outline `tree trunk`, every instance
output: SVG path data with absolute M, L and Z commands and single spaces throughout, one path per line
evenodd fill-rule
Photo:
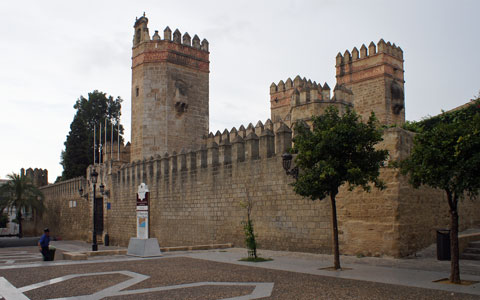
M 334 268 L 337 269 L 341 269 L 340 263 L 339 252 L 338 228 L 337 221 L 336 205 L 336 201 L 335 199 L 336 193 L 331 193 L 330 198 L 331 198 L 332 218 L 332 240 L 333 244 L 334 260 Z
M 451 261 L 451 269 L 450 280 L 452 283 L 459 284 L 461 283 L 459 265 L 459 254 L 458 231 L 458 212 L 457 208 L 458 200 L 458 196 L 454 193 L 447 191 L 447 198 L 449 203 L 450 209 L 451 220 L 450 229 L 450 239 Z

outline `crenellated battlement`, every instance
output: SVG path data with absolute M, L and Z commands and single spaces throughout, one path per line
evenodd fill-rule
M 22 176 L 26 176 L 35 186 L 40 187 L 48 185 L 48 171 L 47 169 L 43 169 L 35 168 L 36 169 L 28 168 L 26 171 L 23 167 L 20 171 L 20 175 Z
M 337 106 L 340 112 L 343 112 L 347 106 L 352 106 L 353 100 L 353 94 L 344 86 L 336 86 L 334 90 L 334 94 L 331 98 L 331 90 L 329 86 L 326 82 L 322 85 L 314 81 L 296 76 L 293 80 L 289 78 L 284 82 L 282 79 L 278 84 L 272 83 L 270 87 L 271 118 L 273 123 L 286 122 L 289 126 L 293 125 L 295 121 L 302 120 L 307 122 L 311 119 L 312 115 L 319 115 L 330 105 Z
M 211 132 L 203 137 L 204 139 L 204 146 L 214 142 L 218 145 L 225 143 L 232 143 L 234 139 L 238 136 L 244 139 L 251 133 L 255 133 L 257 136 L 261 136 L 265 130 L 274 131 L 274 126 L 273 122 L 269 119 L 267 119 L 264 124 L 260 119 L 255 126 L 250 122 L 245 129 L 244 125 L 239 126 L 239 128 L 234 127 L 229 131 L 226 127 L 222 133 L 218 130 L 215 134 Z
M 150 182 L 154 182 L 159 178 L 163 178 L 167 180 L 179 172 L 201 172 L 201 170 L 222 166 L 266 159 L 283 154 L 291 147 L 292 139 L 292 132 L 290 128 L 283 123 L 279 124 L 278 130 L 274 133 L 274 127 L 271 120 L 267 120 L 264 125 L 260 120 L 254 127 L 251 122 L 246 129 L 243 125 L 238 128 L 240 129 L 232 128 L 229 132 L 226 128 L 222 134 L 219 130 L 214 135 L 211 131 L 208 136 L 204 136 L 204 143 L 199 147 L 195 149 L 181 149 L 180 152 L 165 153 L 162 155 L 157 155 L 141 160 L 137 160 L 130 163 L 123 164 L 116 173 L 117 183 L 130 185 L 134 182 L 145 181 L 148 176 Z
M 111 142 L 112 141 L 107 141 L 107 143 L 103 146 L 102 151 L 103 162 L 113 161 L 128 162 L 130 161 L 130 151 L 131 145 L 129 141 L 125 146 L 121 141 L 120 146 L 116 140 L 113 144 L 113 148 Z
M 377 55 L 382 54 L 386 54 L 394 57 L 403 61 L 403 50 L 394 43 L 389 42 L 385 43 L 384 39 L 380 39 L 378 43 L 376 44 L 372 41 L 367 48 L 364 43 L 360 48 L 360 52 L 355 46 L 352 51 L 346 50 L 343 55 L 339 52 L 336 57 L 336 66 L 350 63 L 359 60 L 368 58 Z
M 336 72 L 337 86 L 345 88 L 353 92 L 353 102 L 355 110 L 366 120 L 373 110 L 381 123 L 386 125 L 393 124 L 401 124 L 405 122 L 404 97 L 404 85 L 403 50 L 393 43 L 381 39 L 377 44 L 371 42 L 368 47 L 364 43 L 359 50 L 355 47 L 351 52 L 347 50 L 342 54 L 339 52 L 336 57 Z
M 326 82 L 324 84 L 324 88 L 319 82 L 318 85 L 315 81 L 307 80 L 305 77 L 301 78 L 298 74 L 294 79 L 288 78 L 285 82 L 282 80 L 279 81 L 278 84 L 272 83 L 270 87 L 270 95 L 274 94 L 278 92 L 284 92 L 288 90 L 296 88 L 300 90 L 301 89 L 315 89 L 321 92 L 324 90 L 331 90 Z
M 203 51 L 209 53 L 209 45 L 208 40 L 204 39 L 200 42 L 199 36 L 195 34 L 193 40 L 188 32 L 186 32 L 182 35 L 179 29 L 175 29 L 173 33 L 173 39 L 171 30 L 168 26 L 163 30 L 164 38 L 162 39 L 157 29 L 150 39 L 148 24 L 148 19 L 145 15 L 139 18 L 136 18 L 136 21 L 134 25 L 135 31 L 133 41 L 133 46 L 134 48 L 138 46 L 143 43 L 151 42 L 152 43 L 165 42 L 177 44 L 189 47 Z

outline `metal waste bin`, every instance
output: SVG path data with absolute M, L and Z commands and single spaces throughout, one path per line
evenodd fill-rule
M 56 249 L 49 249 L 48 251 L 48 255 L 46 260 L 49 261 L 54 261 L 55 253 Z
M 437 235 L 437 259 L 440 260 L 450 260 L 451 258 L 450 243 L 450 230 L 448 229 L 439 229 L 436 231 Z
M 104 244 L 105 246 L 109 246 L 109 234 L 107 234 L 109 233 L 105 234 L 104 239 Z

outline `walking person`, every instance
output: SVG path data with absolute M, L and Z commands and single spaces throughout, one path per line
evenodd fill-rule
M 44 233 L 41 237 L 38 243 L 39 249 L 41 252 L 43 256 L 43 260 L 46 261 L 47 261 L 51 260 L 49 248 L 50 238 L 50 232 L 48 228 L 46 228 L 44 229 Z

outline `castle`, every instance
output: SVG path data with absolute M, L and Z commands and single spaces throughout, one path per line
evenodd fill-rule
M 281 155 L 292 146 L 292 124 L 299 119 L 308 123 L 312 115 L 321 114 L 328 105 L 335 105 L 341 112 L 351 106 L 365 119 L 373 111 L 383 125 L 403 124 L 405 120 L 403 53 L 402 48 L 383 40 L 336 55 L 336 82 L 332 95 L 329 87 L 298 76 L 270 86 L 271 119 L 214 133 L 209 131 L 209 43 L 205 39 L 165 28 L 162 39 L 157 31 L 150 37 L 147 18 L 143 16 L 135 21 L 132 54 L 132 145 L 124 148 L 120 159 L 108 156 L 108 146 L 103 163 L 89 167 L 86 176 L 42 187 L 49 209 L 42 221 L 51 226 L 55 234 L 64 238 L 89 240 L 92 228 L 93 196 L 97 203 L 97 234 L 108 233 L 112 244 L 125 246 L 136 233 L 135 200 L 138 186 L 142 183 L 148 184 L 150 195 L 150 236 L 157 238 L 161 246 L 174 246 L 219 243 L 232 243 L 243 247 L 243 230 L 241 224 L 247 213 L 239 204 L 249 198 L 254 204 L 252 215 L 260 248 L 270 249 L 330 253 L 331 247 L 330 210 L 328 201 L 310 201 L 295 194 L 289 184 L 293 179 L 284 173 Z M 342 254 L 404 256 L 412 253 L 434 242 L 434 229 L 448 225 L 447 201 L 442 191 L 425 188 L 417 190 L 411 188 L 397 170 L 383 167 L 381 176 L 388 188 L 383 191 L 374 190 L 370 193 L 342 188 L 337 197 L 340 250 Z M 391 161 L 408 156 L 414 135 L 398 127 L 387 126 L 383 142 L 378 146 L 389 150 Z M 467 200 L 460 206 L 461 229 L 480 222 L 477 213 L 480 204 Z M 93 168 L 100 174 L 95 196 L 89 176 Z M 78 194 L 79 188 L 89 193 L 85 198 Z M 99 185 L 104 186 L 104 192 L 100 193 Z

